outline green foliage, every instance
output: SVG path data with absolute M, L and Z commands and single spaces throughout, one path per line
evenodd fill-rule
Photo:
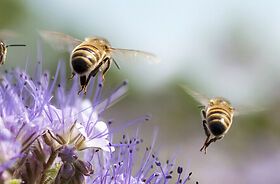
M 4 183 L 7 184 L 21 184 L 21 181 L 23 180 L 19 179 L 12 179 Z
M 42 183 L 45 184 L 50 184 L 54 183 L 56 177 L 62 164 L 60 163 L 56 163 L 54 167 L 49 169 L 50 170 L 47 170 L 46 174 L 46 178 L 44 182 Z
M 1 29 L 5 29 L 8 26 L 13 24 L 18 23 L 22 20 L 19 19 L 23 19 L 26 12 L 23 5 L 23 1 L 11 0 L 1 0 L 0 3 L 0 27 Z

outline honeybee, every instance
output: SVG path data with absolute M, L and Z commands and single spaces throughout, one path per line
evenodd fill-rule
M 2 40 L 1 39 L 7 39 L 13 37 L 17 36 L 16 35 L 16 33 L 14 33 L 11 31 L 3 31 L 5 30 L 1 31 L 0 32 L 0 65 L 3 65 L 5 62 L 7 53 L 7 49 L 8 47 L 21 46 L 27 46 L 24 44 L 12 44 L 6 45 L 4 41 Z
M 106 72 L 108 71 L 112 62 L 113 62 L 119 70 L 120 68 L 115 59 L 114 59 L 116 55 L 122 55 L 123 57 L 130 56 L 143 56 L 149 60 L 147 61 L 158 62 L 157 58 L 154 54 L 143 51 L 127 49 L 115 48 L 111 47 L 110 42 L 104 38 L 98 37 L 88 37 L 83 41 L 72 37 L 63 33 L 58 32 L 46 31 L 39 31 L 42 38 L 51 44 L 54 48 L 66 50 L 71 53 L 70 58 L 70 64 L 72 72 L 72 76 L 69 78 L 72 79 L 77 73 L 80 78 L 80 84 L 81 88 L 78 92 L 79 95 L 82 91 L 86 94 L 86 89 L 90 78 L 96 76 L 97 72 L 101 72 L 103 80 Z
M 191 96 L 197 101 L 201 104 L 201 107 L 202 123 L 205 133 L 207 137 L 200 151 L 204 151 L 206 155 L 206 150 L 209 145 L 213 142 L 214 142 L 223 138 L 230 128 L 232 124 L 233 120 L 233 116 L 236 116 L 250 113 L 262 111 L 263 109 L 252 108 L 248 110 L 243 109 L 243 112 L 241 112 L 242 107 L 239 107 L 237 111 L 228 100 L 222 97 L 217 97 L 210 99 L 184 86 L 181 87 Z

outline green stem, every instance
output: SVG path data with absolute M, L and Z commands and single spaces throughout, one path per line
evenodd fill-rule
M 44 184 L 45 178 L 46 180 L 46 172 L 53 164 L 53 163 L 57 156 L 58 152 L 59 151 L 53 151 L 52 149 L 52 152 L 46 164 L 44 165 L 43 174 L 40 181 L 40 184 Z

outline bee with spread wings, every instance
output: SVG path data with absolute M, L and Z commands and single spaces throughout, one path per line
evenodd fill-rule
M 81 87 L 78 93 L 79 95 L 82 91 L 86 94 L 86 89 L 90 78 L 96 76 L 97 72 L 101 72 L 104 80 L 105 74 L 109 69 L 112 62 L 119 68 L 117 63 L 114 58 L 118 55 L 121 57 L 125 57 L 129 56 L 136 57 L 143 57 L 150 61 L 154 62 L 158 62 L 157 57 L 153 54 L 147 52 L 136 50 L 115 48 L 111 47 L 111 44 L 106 39 L 99 37 L 88 37 L 83 41 L 72 37 L 63 33 L 58 32 L 46 31 L 39 31 L 42 38 L 51 44 L 54 48 L 66 50 L 71 53 L 70 58 L 70 65 L 72 70 L 72 74 L 71 78 L 73 78 L 75 74 L 79 75 L 80 79 L 80 83 Z
M 204 151 L 206 154 L 206 150 L 209 145 L 213 142 L 214 142 L 223 138 L 230 128 L 232 124 L 233 120 L 233 116 L 237 116 L 246 114 L 256 112 L 262 111 L 264 109 L 250 108 L 244 108 L 240 107 L 236 110 L 231 104 L 228 100 L 222 97 L 209 98 L 202 95 L 192 90 L 185 86 L 182 86 L 183 89 L 198 102 L 201 104 L 200 108 L 201 106 L 202 123 L 205 133 L 207 137 L 200 151 Z

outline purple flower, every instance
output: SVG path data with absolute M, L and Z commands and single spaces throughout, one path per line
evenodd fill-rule
M 97 77 L 97 84 L 91 83 L 86 96 L 78 96 L 78 82 L 76 77 L 68 89 L 65 71 L 65 67 L 62 63 L 58 64 L 56 73 L 53 77 L 47 72 L 42 72 L 41 63 L 36 66 L 34 75 L 30 76 L 25 70 L 17 69 L 7 71 L 1 76 L 0 97 L 0 182 L 9 181 L 22 181 L 28 183 L 67 183 L 71 184 L 82 183 L 167 183 L 171 180 L 174 167 L 173 161 L 161 163 L 153 149 L 155 144 L 143 148 L 143 140 L 138 136 L 131 138 L 124 136 L 120 143 L 116 144 L 112 135 L 123 131 L 124 127 L 147 121 L 149 117 L 145 116 L 128 122 L 125 126 L 113 129 L 105 123 L 101 116 L 102 112 L 119 100 L 127 92 L 127 82 L 123 82 L 120 86 L 115 89 L 109 97 L 102 99 L 102 76 Z M 177 183 L 184 183 L 189 179 L 181 180 L 182 170 L 179 166 L 177 170 L 178 176 Z M 141 162 L 137 168 L 135 162 Z
M 173 174 L 173 170 L 176 169 L 174 162 L 176 160 L 168 160 L 162 163 L 159 159 L 157 155 L 154 151 L 155 141 L 150 145 L 146 147 L 142 145 L 144 144 L 143 139 L 136 137 L 129 137 L 123 134 L 123 139 L 117 144 L 113 144 L 116 151 L 107 153 L 103 152 L 98 152 L 94 153 L 96 158 L 92 157 L 94 161 L 96 170 L 95 171 L 96 174 L 88 178 L 89 183 L 101 183 L 99 184 L 115 183 L 119 184 L 126 183 L 136 184 L 153 183 L 157 184 L 164 183 L 186 183 L 190 178 L 191 172 L 187 178 L 180 177 L 183 172 L 183 167 L 177 167 L 177 173 Z M 143 117 L 142 121 L 149 120 L 145 117 Z

